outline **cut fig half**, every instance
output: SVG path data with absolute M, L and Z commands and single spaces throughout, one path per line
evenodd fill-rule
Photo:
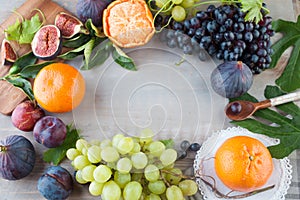
M 8 40 L 4 38 L 1 45 L 1 64 L 4 65 L 11 65 L 15 62 L 18 57 L 16 52 L 13 48 L 11 44 Z
M 60 12 L 60 13 L 56 15 L 55 21 L 55 25 L 60 29 L 63 38 L 71 38 L 77 34 L 80 33 L 88 34 L 89 33 L 87 29 L 84 28 L 83 24 L 79 19 L 74 16 L 71 15 L 64 12 Z
M 55 58 L 61 52 L 62 48 L 62 40 L 61 33 L 58 27 L 54 25 L 46 25 L 42 27 L 36 32 L 31 44 L 32 50 L 35 56 L 41 59 L 46 60 L 51 60 Z

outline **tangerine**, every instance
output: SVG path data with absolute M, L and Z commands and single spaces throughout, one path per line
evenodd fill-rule
M 55 63 L 48 65 L 41 69 L 34 80 L 33 89 L 34 96 L 38 104 L 44 109 L 49 112 L 59 113 L 68 112 L 77 107 L 81 102 L 84 96 L 85 92 L 85 81 L 83 77 L 79 71 L 71 65 L 63 63 Z
M 143 45 L 151 39 L 154 34 L 155 30 L 152 14 L 147 4 L 144 0 L 116 0 L 109 4 L 109 6 L 104 10 L 103 15 L 103 30 L 105 35 L 114 43 L 118 46 L 127 48 L 139 46 Z
M 224 184 L 229 188 L 235 191 L 245 192 L 249 192 L 257 189 L 263 186 L 267 181 L 271 175 L 273 170 L 273 163 L 272 158 L 269 151 L 265 145 L 257 139 L 247 136 L 236 136 L 226 140 L 218 149 L 215 155 L 215 170 L 217 175 Z

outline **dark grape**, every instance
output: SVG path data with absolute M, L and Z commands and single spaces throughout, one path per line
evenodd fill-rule
M 190 144 L 190 142 L 186 140 L 185 140 L 181 142 L 180 147 L 181 149 L 185 151 L 189 148 Z
M 230 109 L 233 114 L 237 114 L 241 112 L 242 108 L 241 104 L 239 102 L 235 102 L 231 104 Z
M 189 148 L 189 150 L 194 151 L 198 151 L 201 147 L 202 146 L 198 143 L 192 143 Z

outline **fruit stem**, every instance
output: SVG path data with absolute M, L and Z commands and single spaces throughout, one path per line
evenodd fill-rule
M 0 145 L 0 152 L 3 152 L 7 150 L 8 149 L 4 146 Z

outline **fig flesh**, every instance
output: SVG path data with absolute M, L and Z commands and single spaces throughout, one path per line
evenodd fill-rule
M 61 52 L 62 48 L 62 38 L 61 33 L 58 27 L 54 25 L 46 25 L 42 27 L 36 32 L 31 44 L 32 50 L 35 56 L 41 59 L 46 60 L 51 60 L 55 58 Z
M 8 40 L 4 39 L 3 40 L 1 46 L 1 61 L 2 65 L 9 65 L 13 64 L 16 60 L 17 58 L 17 54 L 13 48 L 11 44 Z
M 63 38 L 71 38 L 84 30 L 82 22 L 80 20 L 73 16 L 64 12 L 60 12 L 60 13 L 56 15 L 55 21 L 55 25 L 58 27 L 61 32 Z
M 25 177 L 31 173 L 34 167 L 36 156 L 34 148 L 32 144 L 28 139 L 23 136 L 19 135 L 11 135 L 0 141 L 0 176 L 5 179 L 10 180 L 17 180 Z
M 212 72 L 211 77 L 211 84 L 214 91 L 220 95 L 227 98 L 235 98 L 240 96 L 244 94 L 249 90 L 252 85 L 253 81 L 253 74 L 250 69 L 247 65 L 240 61 L 228 61 L 230 62 L 225 62 L 217 66 L 217 68 Z
M 92 19 L 92 23 L 96 26 L 98 27 L 102 25 L 102 18 L 104 9 L 113 1 L 111 0 L 78 0 L 77 7 L 76 5 L 77 14 L 78 18 L 83 22 L 85 23 L 89 18 Z

